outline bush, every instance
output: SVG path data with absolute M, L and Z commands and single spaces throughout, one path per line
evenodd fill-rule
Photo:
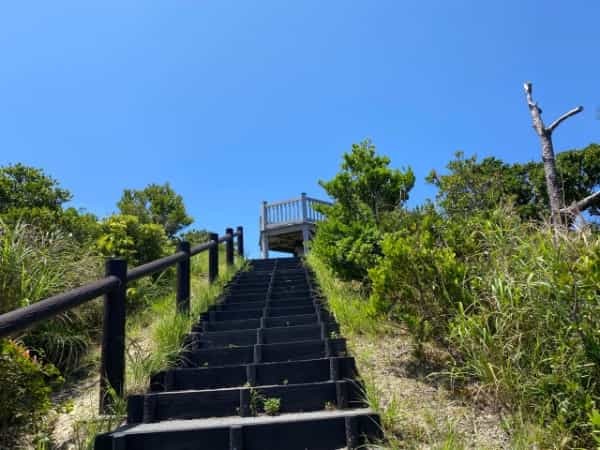
M 50 395 L 53 388 L 62 381 L 58 371 L 50 364 L 44 364 L 30 355 L 26 348 L 15 342 L 8 340 L 0 340 L 0 383 L 3 387 L 0 391 L 0 402 L 2 406 L 0 410 L 0 448 L 12 448 L 24 432 L 31 434 L 35 430 L 39 430 L 41 422 L 51 407 Z
M 149 223 L 141 223 L 136 216 L 128 215 L 114 215 L 102 221 L 102 234 L 96 243 L 101 254 L 107 257 L 118 257 L 125 258 L 128 262 L 130 268 L 164 256 L 167 249 L 167 238 L 161 225 Z
M 13 225 L 7 225 L 0 221 L 0 309 L 1 313 L 34 303 L 50 296 L 78 286 L 96 278 L 100 272 L 100 260 L 87 249 L 83 248 L 72 238 L 60 232 L 45 232 L 33 226 L 18 222 Z M 100 322 L 99 304 L 89 304 L 65 313 L 50 321 L 46 321 L 25 334 L 22 340 L 39 355 L 51 362 L 65 372 L 76 369 L 90 342 L 91 336 Z
M 433 337 L 449 346 L 456 358 L 451 371 L 455 380 L 479 380 L 503 403 L 515 409 L 534 414 L 549 431 L 550 439 L 566 438 L 572 445 L 586 446 L 592 443 L 588 422 L 600 397 L 600 237 L 589 231 L 559 233 L 546 226 L 521 221 L 511 209 L 501 208 L 489 213 L 449 221 L 431 211 L 407 215 L 404 229 L 385 235 L 382 245 L 382 257 L 369 274 L 373 287 L 371 299 L 377 312 L 391 315 L 409 325 L 419 341 Z
M 371 300 L 378 312 L 389 314 L 394 318 L 403 320 L 409 326 L 420 342 L 434 336 L 443 336 L 448 322 L 460 302 L 464 303 L 468 302 L 469 295 L 464 286 L 466 271 L 466 264 L 459 259 L 453 249 L 445 242 L 441 226 L 441 218 L 432 211 L 407 213 L 399 230 L 385 235 L 382 242 L 382 256 L 376 266 L 369 271 L 372 288 Z

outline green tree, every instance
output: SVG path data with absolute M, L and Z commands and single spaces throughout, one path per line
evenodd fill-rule
M 13 208 L 46 208 L 50 210 L 59 210 L 64 203 L 70 200 L 72 196 L 68 190 L 60 188 L 59 183 L 51 177 L 45 174 L 43 170 L 19 164 L 5 166 L 0 168 L 0 213 L 3 213 Z
M 142 190 L 125 189 L 122 196 L 117 205 L 122 215 L 127 215 L 136 216 L 141 224 L 148 224 L 152 223 L 161 225 L 164 229 L 168 237 L 172 238 L 179 231 L 193 222 L 192 218 L 188 216 L 184 205 L 183 198 L 172 189 L 169 183 L 163 185 L 151 184 Z
M 465 158 L 463 152 L 457 152 L 454 159 L 446 166 L 448 173 L 440 176 L 433 170 L 426 179 L 438 188 L 437 199 L 438 203 L 449 216 L 467 216 L 477 212 L 492 211 L 503 203 L 512 203 L 522 219 L 536 219 L 547 216 L 550 211 L 543 164 L 535 162 L 508 164 L 494 157 L 489 157 L 479 161 L 475 156 Z M 556 160 L 558 178 L 562 187 L 565 205 L 569 205 L 590 195 L 600 187 L 600 145 L 592 144 L 583 149 L 566 151 L 557 155 Z M 589 207 L 588 213 L 593 216 L 600 216 L 600 199 Z
M 343 279 L 366 279 L 368 268 L 372 266 L 380 252 L 380 242 L 388 216 L 398 212 L 408 198 L 408 194 L 414 185 L 415 177 L 410 167 L 403 171 L 390 168 L 390 158 L 376 155 L 376 148 L 369 139 L 357 144 L 353 144 L 350 152 L 344 154 L 340 172 L 330 181 L 320 181 L 320 184 L 335 201 L 333 205 L 319 207 L 326 216 L 326 220 L 318 225 L 317 234 L 312 247 L 333 269 Z
M 437 199 L 438 203 L 449 216 L 468 216 L 476 212 L 492 210 L 503 202 L 515 203 L 521 206 L 527 206 L 532 203 L 537 204 L 537 195 L 529 181 L 528 173 L 536 167 L 512 166 L 494 157 L 488 157 L 478 162 L 476 155 L 465 159 L 463 152 L 457 152 L 454 159 L 447 164 L 448 174 L 439 176 L 434 170 L 428 175 L 427 180 L 438 188 Z M 536 210 L 535 204 L 533 209 L 527 208 L 526 214 L 534 214 Z
M 344 211 L 349 216 L 355 218 L 363 218 L 365 214 L 376 223 L 380 223 L 383 214 L 401 207 L 408 198 L 408 193 L 414 185 L 415 179 L 413 172 L 409 167 L 405 172 L 389 167 L 390 161 L 389 157 L 376 155 L 376 147 L 369 139 L 357 144 L 353 144 L 350 152 L 344 154 L 340 172 L 332 179 L 328 181 L 320 181 L 319 183 Z

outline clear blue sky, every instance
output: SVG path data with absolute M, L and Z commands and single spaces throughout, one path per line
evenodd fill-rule
M 198 227 L 222 231 L 227 225 L 245 225 L 249 249 L 256 255 L 259 202 L 293 197 L 304 191 L 316 197 L 324 196 L 316 180 L 330 178 L 338 169 L 341 154 L 353 143 L 368 137 L 399 167 L 410 165 L 418 176 L 412 204 L 434 194 L 422 179 L 431 168 L 442 169 L 457 149 L 481 155 L 495 155 L 511 162 L 538 158 L 539 150 L 523 96 L 522 83 L 530 79 L 547 121 L 581 103 L 587 110 L 562 125 L 554 137 L 557 150 L 584 146 L 600 139 L 600 31 L 600 4 L 597 0 L 491 1 L 442 0 L 400 1 L 198 1 L 59 1 L 3 2 L 0 11 L 0 164 L 21 162 L 43 168 L 74 193 L 73 205 L 105 216 L 113 211 L 123 188 L 143 188 L 147 183 L 169 181 L 183 197 Z

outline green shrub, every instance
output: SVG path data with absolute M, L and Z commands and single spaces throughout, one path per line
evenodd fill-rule
M 382 244 L 382 258 L 369 273 L 372 285 L 371 301 L 377 313 L 385 313 L 406 323 L 420 342 L 432 338 L 449 346 L 456 358 L 451 372 L 456 381 L 479 380 L 504 404 L 534 415 L 549 431 L 550 440 L 565 437 L 574 445 L 591 445 L 588 421 L 600 397 L 600 281 L 600 237 L 589 231 L 559 233 L 548 227 L 521 221 L 516 213 L 506 207 L 488 213 L 450 221 L 431 212 L 414 213 L 405 220 L 405 228 L 385 235 Z
M 50 296 L 78 286 L 94 279 L 100 274 L 100 260 L 86 248 L 82 248 L 73 238 L 58 231 L 50 232 L 43 231 L 34 226 L 18 222 L 12 226 L 0 222 L 0 312 L 5 312 L 34 303 Z M 45 321 L 24 334 L 22 340 L 39 356 L 59 367 L 61 371 L 68 372 L 77 368 L 101 320 L 99 303 L 86 305 L 62 314 L 53 320 Z
M 444 240 L 440 228 L 440 217 L 430 211 L 420 213 L 406 214 L 404 224 L 398 231 L 386 234 L 382 242 L 382 257 L 376 266 L 369 271 L 372 287 L 372 301 L 377 311 L 401 319 L 410 326 L 420 342 L 434 335 L 443 335 L 445 326 L 459 302 L 466 302 L 469 296 L 464 287 L 466 267 Z
M 119 257 L 127 259 L 130 268 L 156 259 L 165 256 L 167 248 L 167 238 L 161 225 L 149 223 L 141 223 L 136 216 L 128 215 L 114 215 L 109 217 L 102 222 L 102 233 L 97 242 L 97 246 L 101 254 L 107 257 Z
M 381 252 L 380 246 L 382 234 L 388 216 L 398 212 L 408 198 L 408 192 L 412 189 L 415 179 L 411 169 L 401 171 L 389 167 L 390 161 L 388 157 L 376 155 L 374 144 L 368 140 L 352 145 L 352 151 L 344 154 L 340 172 L 329 181 L 320 181 L 321 185 L 335 202 L 332 206 L 321 205 L 316 208 L 326 215 L 326 220 L 318 224 L 318 231 L 312 245 L 313 251 L 326 262 L 341 279 L 368 281 L 367 272 L 376 262 Z
M 52 389 L 62 381 L 59 372 L 50 364 L 44 364 L 31 355 L 27 349 L 14 341 L 6 340 L 0 340 L 0 393 L 0 444 L 1 448 L 13 448 L 17 440 L 25 433 L 32 434 L 35 430 L 39 430 L 45 416 L 52 406 L 50 396 Z

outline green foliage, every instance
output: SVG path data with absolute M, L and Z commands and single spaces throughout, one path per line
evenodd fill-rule
M 341 207 L 346 215 L 357 219 L 368 218 L 376 223 L 380 222 L 382 214 L 387 211 L 392 211 L 402 206 L 408 198 L 408 193 L 413 187 L 415 180 L 412 170 L 408 168 L 405 172 L 389 168 L 390 161 L 389 157 L 376 155 L 376 149 L 369 139 L 357 144 L 353 144 L 351 152 L 344 154 L 340 172 L 331 181 L 321 181 L 320 184 L 326 191 Z
M 380 225 L 386 221 L 386 216 L 399 210 L 408 198 L 408 193 L 414 184 L 415 179 L 411 168 L 403 171 L 389 168 L 390 161 L 388 157 L 375 155 L 375 146 L 368 140 L 353 145 L 351 152 L 344 154 L 340 172 L 330 181 L 320 181 L 321 185 L 336 202 L 331 206 L 318 207 L 326 216 L 326 220 L 318 225 L 318 232 L 313 244 L 314 251 L 324 259 L 342 279 L 366 279 L 367 269 L 373 265 L 380 252 L 380 244 L 381 238 Z
M 40 169 L 29 167 L 22 164 L 5 166 L 0 168 L 0 213 L 3 213 L 13 208 L 46 208 L 52 210 L 57 210 L 61 208 L 61 205 L 71 199 L 71 194 L 67 190 L 60 188 L 58 182 L 46 174 Z
M 580 150 L 572 150 L 559 153 L 556 157 L 557 169 L 559 180 L 563 190 L 563 195 L 567 206 L 574 202 L 592 194 L 600 188 L 600 144 L 591 144 Z M 600 215 L 600 202 L 598 202 L 587 211 L 592 215 L 596 216 Z M 536 181 L 540 189 L 546 188 L 544 183 L 541 174 Z
M 1 215 L 3 222 L 8 225 L 14 225 L 18 223 L 26 223 L 42 230 L 58 232 L 67 235 L 84 246 L 90 246 L 99 236 L 101 231 L 101 227 L 96 216 L 90 213 L 86 213 L 73 208 L 54 210 L 46 208 L 24 208 L 11 208 Z
M 19 164 L 0 168 L 0 215 L 5 225 L 14 225 L 18 223 L 25 223 L 46 231 L 52 231 L 61 232 L 70 236 L 79 242 L 86 245 L 98 237 L 99 225 L 96 216 L 71 208 L 63 209 L 63 204 L 73 198 L 67 190 L 60 188 L 59 183 L 41 170 Z
M 356 221 L 345 221 L 340 206 L 335 205 L 327 208 L 327 219 L 318 224 L 318 233 L 312 244 L 313 251 L 325 260 L 338 276 L 345 280 L 364 280 L 367 275 L 367 269 L 375 264 L 377 257 L 380 253 L 381 234 L 378 229 L 373 223 Z
M 209 232 L 206 230 L 191 229 L 181 234 L 181 240 L 189 242 L 192 246 L 194 245 L 201 244 L 209 241 Z
M 502 203 L 513 204 L 521 217 L 525 219 L 538 219 L 548 214 L 549 210 L 543 166 L 541 162 L 507 164 L 496 158 L 490 157 L 478 161 L 476 157 L 465 158 L 463 152 L 457 152 L 454 159 L 447 164 L 448 174 L 439 175 L 433 170 L 426 180 L 438 187 L 437 199 L 444 212 L 452 217 L 465 217 L 477 212 L 492 211 Z M 591 144 L 584 149 L 561 152 L 556 157 L 557 171 L 566 206 L 591 194 L 600 188 L 600 144 Z M 590 215 L 600 215 L 600 203 L 591 207 L 589 211 Z
M 475 300 L 469 308 L 460 305 L 449 324 L 448 342 L 461 354 L 462 361 L 452 370 L 457 379 L 476 378 L 484 382 L 506 403 L 535 413 L 554 434 L 571 434 L 574 446 L 588 443 L 587 416 L 600 398 L 600 351 L 600 239 L 586 232 L 558 234 L 547 228 L 540 228 L 498 215 L 492 223 L 483 223 L 476 232 L 481 233 L 488 251 L 473 256 L 471 263 L 470 289 Z
M 129 215 L 137 217 L 141 224 L 157 224 L 162 226 L 167 236 L 170 238 L 174 237 L 176 233 L 186 226 L 191 224 L 193 220 L 186 212 L 182 197 L 175 192 L 168 182 L 163 185 L 151 184 L 142 190 L 134 190 L 128 189 L 124 190 L 123 194 L 117 205 L 122 215 Z
M 24 429 L 31 433 L 40 427 L 45 415 L 52 406 L 50 396 L 52 389 L 62 381 L 59 372 L 51 365 L 42 363 L 32 356 L 26 348 L 16 342 L 8 340 L 0 340 L 0 393 L 0 402 L 3 406 L 0 410 L 0 448 L 13 448 Z
M 549 431 L 550 436 L 570 435 L 574 445 L 586 445 L 590 442 L 587 419 L 600 398 L 600 295 L 600 237 L 588 231 L 557 233 L 549 228 L 522 221 L 516 213 L 506 208 L 447 221 L 430 209 L 407 213 L 404 228 L 384 236 L 382 248 L 383 256 L 369 274 L 372 284 L 371 301 L 377 313 L 390 316 L 407 324 L 420 344 L 432 338 L 449 346 L 456 357 L 451 373 L 455 381 L 479 380 L 504 404 L 534 414 Z
M 328 309 L 334 314 L 336 320 L 340 325 L 343 336 L 350 336 L 354 334 L 374 334 L 383 330 L 382 323 L 378 320 L 379 316 L 373 304 L 369 300 L 368 295 L 360 283 L 343 281 L 336 277 L 332 269 L 319 257 L 313 251 L 307 255 L 307 262 L 314 271 L 317 279 L 319 288 L 327 300 Z
M 542 163 L 507 164 L 493 157 L 479 161 L 459 154 L 448 165 L 448 175 L 430 174 L 428 180 L 438 186 L 438 210 L 429 204 L 411 211 L 396 208 L 375 214 L 375 208 L 354 190 L 363 185 L 347 174 L 350 164 L 329 184 L 322 184 L 336 200 L 335 206 L 323 208 L 328 220 L 319 225 L 310 260 L 325 291 L 330 297 L 330 306 L 343 328 L 361 332 L 372 330 L 385 318 L 406 325 L 420 344 L 432 339 L 448 347 L 454 359 L 448 370 L 457 386 L 478 380 L 482 388 L 518 415 L 539 423 L 544 432 L 536 434 L 534 441 L 546 449 L 556 444 L 583 449 L 598 445 L 600 385 L 600 237 L 595 227 L 560 232 L 535 221 L 548 212 Z M 600 146 L 593 144 L 582 150 L 563 152 L 556 159 L 567 205 L 590 194 L 600 185 Z M 515 439 L 526 447 L 531 438 L 517 430 Z M 361 280 L 360 286 L 334 279 L 333 274 L 345 280 Z M 526 423 L 514 424 L 520 430 L 528 429 Z M 587 212 L 598 215 L 598 205 Z
M 383 258 L 368 272 L 372 283 L 372 302 L 377 312 L 384 313 L 403 320 L 412 330 L 418 338 L 419 342 L 434 335 L 438 335 L 445 323 L 443 319 L 455 306 L 459 302 L 468 303 L 469 294 L 465 291 L 463 284 L 466 273 L 466 266 L 457 256 L 442 234 L 442 219 L 431 209 L 406 214 L 397 231 L 385 235 L 382 244 Z
M 517 166 L 511 166 L 494 157 L 489 157 L 477 162 L 476 156 L 465 158 L 463 152 L 457 152 L 454 159 L 447 164 L 448 174 L 440 176 L 433 170 L 426 179 L 438 188 L 437 201 L 445 213 L 452 217 L 466 217 L 476 212 L 492 210 L 502 203 L 509 203 L 514 202 L 527 208 L 527 215 L 532 215 L 539 211 L 535 204 L 541 193 L 532 190 L 528 182 L 528 174 Z
M 270 397 L 269 398 L 265 398 L 263 404 L 263 408 L 266 414 L 272 416 L 278 415 L 280 413 L 281 405 L 281 398 Z
M 128 215 L 114 215 L 109 217 L 102 222 L 102 233 L 97 242 L 97 246 L 101 254 L 107 257 L 118 257 L 125 258 L 131 267 L 159 258 L 165 255 L 167 243 L 167 238 L 161 225 L 150 223 L 142 223 L 136 216 Z
M 36 227 L 22 223 L 7 225 L 0 220 L 0 287 L 0 313 L 5 312 L 34 303 L 50 296 L 77 286 L 96 278 L 100 273 L 100 260 L 87 249 L 82 247 L 71 237 L 59 232 L 45 232 Z M 34 327 L 23 338 L 24 342 L 38 354 L 64 371 L 70 371 L 77 368 L 101 320 L 98 305 L 84 305 Z
M 0 312 L 6 312 L 19 307 L 27 305 L 72 287 L 77 286 L 96 277 L 100 272 L 100 261 L 87 249 L 83 248 L 71 237 L 59 232 L 48 232 L 24 223 L 6 224 L 0 219 L 0 293 Z

